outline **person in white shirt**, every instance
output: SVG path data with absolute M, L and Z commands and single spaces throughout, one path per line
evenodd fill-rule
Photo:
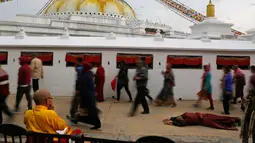
M 37 59 L 37 55 L 35 52 L 33 55 L 33 58 L 30 65 L 32 72 L 32 81 L 33 91 L 36 92 L 39 88 L 39 79 L 42 79 L 43 77 L 43 65 L 42 61 L 38 58 Z

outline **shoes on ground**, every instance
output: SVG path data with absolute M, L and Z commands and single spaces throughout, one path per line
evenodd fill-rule
M 231 114 L 229 113 L 221 112 L 223 113 L 220 114 L 229 115 Z
M 208 107 L 207 110 L 214 110 L 214 107 Z
M 143 114 L 149 114 L 149 112 L 147 110 L 146 112 L 144 111 L 140 113 Z
M 101 126 L 97 126 L 99 127 L 95 126 L 89 129 L 92 130 L 100 130 L 101 128 Z

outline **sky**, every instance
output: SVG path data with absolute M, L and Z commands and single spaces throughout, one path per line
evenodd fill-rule
M 220 20 L 224 22 L 233 23 L 235 29 L 240 30 L 244 32 L 252 28 L 255 28 L 255 0 L 212 0 L 215 5 L 216 11 L 216 17 Z M 190 32 L 189 26 L 193 24 L 192 23 L 174 13 L 169 9 L 162 5 L 156 0 L 126 0 L 127 3 L 131 5 L 131 7 L 135 10 L 138 19 L 151 21 L 166 24 L 172 26 L 173 30 L 178 30 L 186 32 Z M 11 20 L 11 21 L 15 20 L 15 14 L 30 14 L 35 15 L 40 9 L 48 0 L 12 0 L 14 1 L 4 3 L 0 3 L 0 20 Z M 205 15 L 206 11 L 206 6 L 210 0 L 179 0 L 179 1 Z

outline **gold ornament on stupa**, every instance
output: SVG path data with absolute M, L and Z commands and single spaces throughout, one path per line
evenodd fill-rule
M 103 11 L 103 6 L 101 2 L 101 0 L 83 0 L 83 1 L 79 6 L 79 7 L 78 11 L 93 12 L 98 12 Z
M 136 17 L 136 15 L 134 11 L 131 6 L 130 6 L 123 0 L 55 0 L 53 3 L 48 6 L 44 12 L 44 14 L 62 13 L 71 12 L 78 12 L 97 13 L 104 13 L 109 14 L 122 15 L 127 17 L 134 18 Z
M 215 17 L 215 8 L 214 3 L 213 5 L 211 0 L 210 0 L 208 5 L 207 6 L 207 15 L 205 16 L 210 17 Z

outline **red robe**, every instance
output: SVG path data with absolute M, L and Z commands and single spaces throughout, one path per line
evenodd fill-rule
M 103 91 L 105 80 L 105 71 L 103 67 L 101 66 L 99 66 L 96 72 L 95 77 L 95 83 L 96 85 L 95 90 L 97 97 L 97 101 L 101 102 L 104 101 L 104 96 Z

